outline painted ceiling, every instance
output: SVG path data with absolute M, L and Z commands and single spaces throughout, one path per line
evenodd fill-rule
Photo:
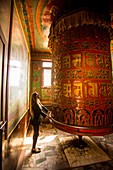
M 99 11 L 100 9 L 106 12 L 108 3 L 106 4 L 107 1 L 105 0 L 97 0 L 93 1 L 87 0 L 16 0 L 14 1 L 18 12 L 20 20 L 24 30 L 26 38 L 29 43 L 31 50 L 32 51 L 45 52 L 49 52 L 48 43 L 48 38 L 50 27 L 53 21 L 56 17 L 57 16 L 62 14 L 63 13 L 73 10 L 73 8 L 76 9 L 81 7 L 81 3 L 83 8 L 83 6 L 90 6 L 98 8 Z M 96 2 L 95 4 L 92 2 Z
M 50 10 L 48 7 L 49 3 L 51 3 L 51 0 L 15 0 L 15 2 L 17 9 L 21 22 L 22 25 L 28 42 L 29 42 L 30 47 L 32 51 L 44 51 L 49 52 L 48 43 L 48 38 L 50 26 L 52 22 L 52 17 L 49 10 Z

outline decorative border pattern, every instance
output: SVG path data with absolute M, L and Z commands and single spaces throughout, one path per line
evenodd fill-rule
M 77 135 L 88 136 L 100 136 L 107 135 L 113 132 L 113 124 L 108 126 L 100 127 L 87 127 L 77 126 L 73 126 L 66 124 L 64 124 L 55 120 L 56 119 L 51 118 L 51 120 L 50 120 L 53 125 L 57 128 L 65 132 L 66 132 Z
M 32 7 L 31 0 L 15 0 L 16 7 L 17 7 L 20 19 L 22 23 L 23 28 L 25 32 L 25 34 L 29 43 L 31 48 L 35 49 L 36 48 L 35 41 L 34 27 L 33 20 Z

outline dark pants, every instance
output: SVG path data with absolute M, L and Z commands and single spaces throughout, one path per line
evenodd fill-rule
M 37 124 L 33 124 L 34 131 L 33 138 L 33 147 L 31 148 L 35 149 L 37 141 L 39 134 L 39 125 Z

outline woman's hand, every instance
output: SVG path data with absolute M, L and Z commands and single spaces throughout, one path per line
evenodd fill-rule
M 47 114 L 48 114 L 47 117 L 48 118 L 50 119 L 51 117 L 51 111 L 48 111 Z
M 51 114 L 51 111 L 48 111 L 47 114 Z
M 51 117 L 49 115 L 45 116 L 49 119 L 51 119 Z

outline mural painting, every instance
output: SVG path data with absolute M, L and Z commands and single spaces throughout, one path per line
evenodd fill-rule
M 31 86 L 32 90 L 32 94 L 35 90 L 36 91 L 40 94 L 42 103 L 46 105 L 51 105 L 51 87 L 43 87 L 42 84 L 42 76 L 43 78 L 42 69 L 42 65 L 41 67 L 42 63 L 41 62 L 37 60 L 38 61 L 33 60 L 32 63 L 32 78 L 31 80 L 32 84 L 32 88 Z
M 41 79 L 40 81 L 41 73 L 41 63 L 37 61 L 32 61 L 32 81 L 31 79 L 32 85 L 32 94 L 35 90 L 36 91 L 40 94 L 40 89 Z
M 12 32 L 13 32 L 11 44 L 11 49 L 9 65 L 9 70 L 8 91 L 8 133 L 9 135 L 27 111 L 29 105 L 28 96 L 28 87 L 29 79 L 28 74 L 29 76 L 28 69 L 29 65 L 28 63 L 29 59 L 27 47 L 25 41 L 20 23 L 17 15 L 15 7 L 14 8 L 13 21 Z

